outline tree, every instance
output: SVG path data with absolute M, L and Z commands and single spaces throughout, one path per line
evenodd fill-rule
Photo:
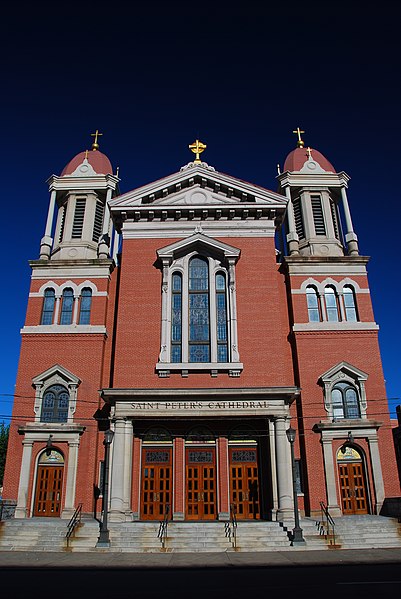
M 3 484 L 3 480 L 5 465 L 7 450 L 9 431 L 10 426 L 5 424 L 4 421 L 0 425 L 0 486 L 4 485 Z

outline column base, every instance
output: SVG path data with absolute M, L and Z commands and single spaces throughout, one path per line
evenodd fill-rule
M 15 510 L 14 517 L 15 518 L 22 519 L 26 519 L 28 516 L 27 512 L 27 508 L 18 507 L 18 505 Z
M 276 520 L 280 522 L 286 523 L 289 522 L 294 521 L 294 514 L 293 509 L 289 508 L 282 508 L 277 510 L 276 516 Z
M 228 512 L 220 512 L 218 515 L 218 520 L 221 521 L 225 521 L 230 520 L 230 513 Z
M 174 512 L 172 517 L 173 521 L 183 521 L 185 520 L 185 516 L 183 512 Z
M 110 511 L 109 514 L 109 521 L 112 522 L 125 522 L 126 520 L 126 516 L 124 512 L 116 511 Z

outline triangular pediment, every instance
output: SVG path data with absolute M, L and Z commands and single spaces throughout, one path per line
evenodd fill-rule
M 342 361 L 331 368 L 319 377 L 324 382 L 330 381 L 340 373 L 343 373 L 347 375 L 356 380 L 367 380 L 368 374 L 347 362 Z
M 142 207 L 151 208 L 159 208 L 172 206 L 177 207 L 213 207 L 235 205 L 256 205 L 278 209 L 285 209 L 287 202 L 286 197 L 272 191 L 219 172 L 206 166 L 193 166 L 191 162 L 187 167 L 183 167 L 180 171 L 157 181 L 133 190 L 109 201 L 112 212 L 133 208 L 138 209 Z
M 238 259 L 241 251 L 237 248 L 213 238 L 198 231 L 197 233 L 161 248 L 157 252 L 158 257 L 162 259 L 173 260 L 177 255 L 193 251 L 200 251 L 202 250 L 217 254 L 221 254 L 226 258 Z

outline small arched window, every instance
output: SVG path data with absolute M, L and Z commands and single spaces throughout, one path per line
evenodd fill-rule
M 307 305 L 309 322 L 321 322 L 321 313 L 320 309 L 318 293 L 316 288 L 312 286 L 308 286 L 306 289 Z
M 64 386 L 55 384 L 48 388 L 43 395 L 41 415 L 41 422 L 67 422 L 68 417 L 69 395 L 68 391 Z
M 325 299 L 327 318 L 328 322 L 339 322 L 338 298 L 335 289 L 328 285 L 325 289 Z
M 80 303 L 80 309 L 79 324 L 83 325 L 90 324 L 90 316 L 92 296 L 92 291 L 88 288 L 84 288 L 82 291 Z
M 45 290 L 44 299 L 42 311 L 41 322 L 42 325 L 49 325 L 53 324 L 53 319 L 55 303 L 55 293 L 54 289 L 49 288 Z
M 333 388 L 331 393 L 333 412 L 333 420 L 342 419 L 353 419 L 360 418 L 360 409 L 357 391 L 353 386 L 348 383 L 337 383 Z
M 344 306 L 345 310 L 345 316 L 347 321 L 355 322 L 358 320 L 354 290 L 351 286 L 345 286 L 343 289 Z
M 72 323 L 73 306 L 74 300 L 73 291 L 70 287 L 63 290 L 62 299 L 62 304 L 60 322 L 61 325 L 68 325 Z

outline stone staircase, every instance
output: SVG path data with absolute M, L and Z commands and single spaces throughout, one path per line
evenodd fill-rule
M 294 524 L 288 523 L 284 526 L 277 522 L 255 521 L 239 521 L 236 531 L 236 547 L 231 539 L 225 536 L 225 522 L 169 522 L 166 541 L 164 549 L 158 537 L 159 522 L 130 522 L 109 524 L 111 547 L 107 548 L 96 548 L 99 531 L 99 525 L 96 520 L 84 517 L 67 543 L 66 536 L 68 521 L 48 518 L 15 519 L 0 522 L 0 551 L 98 552 L 150 553 L 173 552 L 193 553 L 204 552 L 257 552 L 337 549 L 352 549 L 401 547 L 401 526 L 396 519 L 379 516 L 348 516 L 336 519 L 336 546 L 330 545 L 330 541 L 320 534 L 316 521 L 311 518 L 302 518 L 300 523 L 306 545 L 292 547 L 288 535 Z

